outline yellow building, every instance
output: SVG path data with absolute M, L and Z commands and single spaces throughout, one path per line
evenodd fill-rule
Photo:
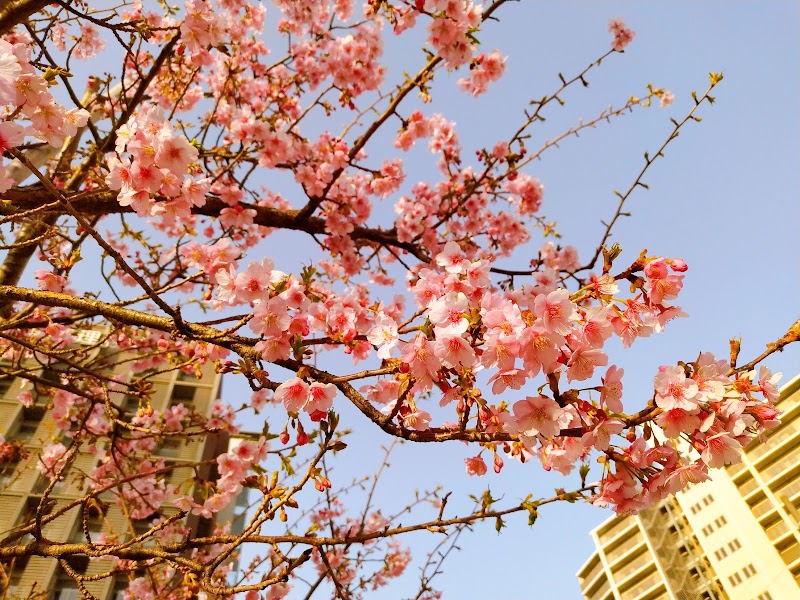
M 59 438 L 53 422 L 43 381 L 57 381 L 58 371 L 51 369 L 40 369 L 33 374 L 40 383 L 24 383 L 6 364 L 0 364 L 0 433 L 8 441 L 21 441 L 27 457 L 0 463 L 0 546 L 17 545 L 33 538 L 16 533 L 19 526 L 30 522 L 50 481 L 35 468 L 41 448 L 48 443 L 70 440 Z M 82 597 L 75 582 L 54 558 L 29 557 L 0 565 L 0 600 L 31 597 L 40 600 L 77 600 Z M 96 507 L 76 506 L 43 528 L 44 536 L 51 541 L 85 543 L 84 518 L 93 541 L 102 532 L 129 539 L 149 531 L 150 519 L 135 520 L 126 516 L 109 493 L 105 493 Z M 212 404 L 220 395 L 221 376 L 215 373 L 213 363 L 202 366 L 202 379 L 179 371 L 155 372 L 149 380 L 153 387 L 149 402 L 155 410 L 164 410 L 174 404 L 182 403 L 202 415 L 209 415 Z M 167 461 L 198 462 L 211 459 L 228 450 L 229 439 L 226 433 L 161 444 L 156 453 Z M 84 496 L 88 483 L 80 474 L 91 472 L 97 461 L 94 454 L 80 453 L 63 478 L 52 487 L 49 499 L 55 502 L 52 511 Z M 120 597 L 128 579 L 118 576 L 85 583 L 88 590 L 99 600 L 112 600 Z M 84 331 L 80 341 L 87 350 L 84 357 L 78 348 L 76 360 L 102 361 L 111 350 L 98 344 L 101 334 Z M 85 575 L 107 572 L 112 564 L 107 560 L 89 560 L 85 557 L 75 557 L 68 560 L 70 568 Z M 107 374 L 129 377 L 131 363 L 117 354 L 114 358 L 109 356 Z M 170 483 L 178 484 L 192 479 L 195 473 L 189 467 L 172 471 Z M 211 521 L 190 517 L 189 526 L 200 535 L 210 533 Z M 139 397 L 119 397 L 125 409 L 134 412 L 139 408 Z M 34 404 L 25 408 L 18 400 L 21 391 L 33 391 Z M 177 510 L 161 509 L 166 515 Z M 212 475 L 200 473 L 203 479 Z
M 800 441 L 800 379 L 799 375 L 782 389 L 778 407 L 783 413 L 781 426 L 769 432 L 766 444 L 755 440 L 745 450 L 742 463 L 713 472 L 713 480 L 691 487 L 635 516 L 612 517 L 591 532 L 596 550 L 577 573 L 583 596 L 589 600 L 792 600 L 800 597 Z

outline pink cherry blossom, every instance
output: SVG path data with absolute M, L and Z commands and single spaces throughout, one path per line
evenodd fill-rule
M 431 415 L 426 411 L 418 409 L 415 409 L 403 415 L 402 419 L 403 423 L 406 428 L 414 429 L 420 431 L 424 431 L 430 428 Z
M 330 383 L 325 384 L 314 382 L 309 386 L 308 395 L 309 399 L 307 403 L 303 408 L 306 412 L 311 413 L 316 411 L 327 412 L 332 407 L 334 398 L 337 392 L 336 386 Z
M 679 408 L 690 411 L 696 408 L 696 399 L 698 392 L 698 385 L 692 380 L 687 378 L 683 368 L 679 366 L 662 367 L 654 379 L 654 385 L 656 392 L 656 405 L 665 410 Z
M 534 397 L 529 396 L 513 404 L 513 416 L 505 420 L 505 427 L 507 431 L 531 438 L 539 435 L 549 438 L 557 436 L 565 422 L 566 412 L 551 398 L 542 395 Z
M 773 375 L 770 369 L 763 364 L 760 368 L 758 376 L 758 385 L 765 398 L 772 402 L 777 402 L 780 395 L 777 385 L 776 385 L 782 376 L 782 373 L 777 373 Z
M 410 372 L 414 375 L 422 389 L 429 389 L 436 377 L 438 372 L 442 368 L 442 363 L 435 351 L 434 345 L 430 343 L 424 334 L 419 332 L 412 343 L 407 343 L 403 345 L 401 353 L 401 358 L 405 363 L 409 365 Z
M 679 438 L 682 433 L 694 431 L 700 428 L 702 421 L 700 414 L 699 408 L 688 410 L 681 408 L 674 408 L 666 410 L 656 417 L 656 423 L 663 431 L 666 436 L 674 439 Z
M 567 381 L 572 381 L 574 380 L 583 381 L 590 378 L 593 375 L 595 367 L 607 365 L 608 361 L 607 355 L 599 349 L 591 347 L 587 345 L 577 345 L 573 350 L 568 362 L 567 377 Z
M 475 96 L 478 96 L 486 92 L 490 83 L 499 79 L 505 72 L 505 65 L 506 59 L 499 51 L 495 50 L 489 54 L 482 53 L 473 59 L 472 67 L 467 78 L 460 79 L 458 83 L 461 88 Z
M 711 468 L 720 468 L 728 464 L 732 464 L 739 461 L 741 457 L 742 445 L 732 436 L 727 432 L 721 432 L 706 438 L 705 448 L 701 453 L 702 460 Z
M 601 391 L 600 402 L 614 412 L 620 412 L 623 410 L 622 399 L 622 393 L 623 389 L 622 378 L 624 374 L 624 370 L 612 365 L 606 372 L 605 377 L 602 379 L 603 387 Z
M 274 392 L 274 398 L 276 402 L 282 402 L 287 411 L 296 413 L 303 409 L 309 400 L 310 387 L 305 381 L 295 377 L 281 384 Z
M 36 466 L 41 473 L 52 479 L 58 475 L 66 465 L 69 455 L 66 447 L 61 443 L 46 445 L 42 451 Z
M 25 135 L 23 127 L 16 123 L 7 121 L 0 121 L 0 153 L 17 146 L 23 142 Z
M 189 163 L 195 161 L 198 155 L 198 151 L 181 135 L 172 135 L 161 140 L 160 144 L 154 158 L 156 165 L 161 168 L 166 169 L 178 176 L 185 175 Z
M 601 419 L 595 425 L 590 432 L 586 433 L 582 438 L 582 442 L 587 446 L 594 446 L 597 450 L 604 451 L 608 449 L 611 443 L 612 435 L 618 434 L 624 430 L 625 424 L 621 419 Z
M 467 474 L 471 476 L 481 476 L 485 475 L 487 471 L 487 467 L 482 457 L 479 455 L 470 458 L 464 459 Z
M 503 371 L 499 371 L 489 379 L 488 383 L 492 383 L 492 392 L 495 394 L 500 394 L 509 388 L 516 390 L 520 389 L 524 385 L 526 378 L 522 370 L 516 369 L 510 369 Z
M 236 291 L 236 295 L 241 301 L 250 302 L 267 296 L 271 281 L 271 271 L 266 268 L 263 264 L 251 262 L 245 271 L 237 275 L 235 281 Z
M 10 46 L 6 42 L 5 47 L 0 46 L 0 104 L 5 104 L 13 101 L 16 96 L 15 82 L 20 74 L 22 69 L 16 57 L 10 51 Z
M 253 318 L 249 324 L 250 328 L 257 334 L 272 337 L 281 337 L 289 328 L 292 318 L 288 311 L 288 304 L 282 297 L 274 297 L 267 300 L 263 300 L 257 303 L 253 310 Z
M 469 323 L 465 315 L 468 308 L 468 299 L 462 292 L 457 293 L 451 292 L 430 304 L 428 315 L 432 322 L 437 327 L 437 333 L 461 334 L 467 331 Z
M 464 256 L 459 245 L 456 242 L 450 241 L 445 245 L 443 250 L 436 257 L 436 263 L 450 273 L 460 273 L 463 269 L 462 263 L 464 259 Z
M 572 330 L 575 323 L 573 320 L 577 315 L 577 309 L 574 303 L 570 300 L 568 291 L 564 289 L 559 289 L 544 295 L 537 296 L 534 302 L 534 312 L 542 321 L 543 327 L 549 332 L 564 336 L 568 335 Z
M 36 271 L 34 274 L 36 278 L 39 289 L 49 291 L 58 292 L 62 292 L 66 289 L 67 281 L 64 277 L 49 271 L 41 269 Z
M 434 352 L 444 365 L 452 368 L 456 368 L 460 367 L 469 368 L 473 366 L 475 362 L 475 355 L 473 349 L 461 335 L 447 332 L 436 338 L 434 345 Z
M 608 28 L 609 32 L 614 33 L 614 38 L 611 45 L 612 49 L 619 52 L 624 50 L 625 47 L 632 41 L 635 36 L 635 33 L 629 29 L 621 18 L 611 19 Z
M 392 350 L 399 340 L 397 324 L 394 319 L 384 314 L 380 314 L 373 325 L 367 333 L 367 340 L 372 344 L 378 347 L 377 355 L 381 358 L 386 359 L 390 357 Z

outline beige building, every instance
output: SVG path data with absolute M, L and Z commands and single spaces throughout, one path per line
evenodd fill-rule
M 48 443 L 62 441 L 54 425 L 44 388 L 10 376 L 5 365 L 0 364 L 0 433 L 9 441 L 21 441 L 28 457 L 0 463 L 0 545 L 15 545 L 30 539 L 30 535 L 21 538 L 14 529 L 31 520 L 50 481 L 35 468 L 41 448 Z M 41 600 L 78 600 L 82 596 L 75 583 L 55 559 L 32 557 L 0 565 L 0 600 L 31 597 Z M 174 404 L 182 403 L 200 414 L 208 415 L 214 400 L 219 398 L 221 379 L 210 362 L 202 367 L 202 378 L 176 371 L 154 374 L 150 381 L 153 385 L 150 403 L 155 410 L 163 410 Z M 102 505 L 86 509 L 86 522 L 92 539 L 102 532 L 129 539 L 148 531 L 150 519 L 135 520 L 127 517 L 108 492 L 101 497 Z M 200 437 L 162 444 L 155 453 L 168 461 L 195 462 L 211 459 L 228 449 L 229 439 L 225 433 L 214 436 Z M 84 496 L 88 484 L 79 474 L 91 472 L 97 460 L 93 454 L 80 453 L 65 477 L 54 486 L 49 498 L 56 502 L 53 510 Z M 45 538 L 57 542 L 85 542 L 83 506 L 77 506 L 42 528 Z M 116 576 L 87 582 L 87 589 L 99 600 L 116 600 L 127 585 L 127 577 Z M 91 575 L 108 571 L 111 566 L 110 561 L 75 557 L 69 560 L 70 567 L 82 574 Z M 174 469 L 169 482 L 175 485 L 190 481 L 194 475 L 192 468 Z M 116 358 L 108 373 L 125 376 L 130 373 L 130 362 Z M 188 523 L 197 534 L 210 533 L 211 522 L 195 518 Z M 27 408 L 18 401 L 20 391 L 33 390 L 34 404 Z M 86 355 L 89 360 L 102 361 L 107 348 L 95 347 Z M 136 411 L 139 407 L 139 399 L 135 397 L 119 398 L 127 410 Z M 36 374 L 40 380 L 55 381 L 56 370 L 42 369 Z M 86 332 L 90 337 L 82 341 L 91 348 L 94 332 Z
M 577 574 L 582 592 L 587 600 L 791 600 L 800 598 L 800 437 L 800 379 L 799 375 L 782 389 L 778 407 L 782 412 L 782 425 L 769 433 L 767 443 L 755 441 L 746 448 L 742 463 L 713 472 L 713 480 L 692 487 L 635 516 L 611 518 L 591 532 L 596 549 Z

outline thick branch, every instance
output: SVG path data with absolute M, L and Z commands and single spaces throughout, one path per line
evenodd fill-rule
M 87 315 L 99 315 L 113 321 L 133 326 L 147 327 L 169 333 L 173 336 L 200 340 L 230 349 L 241 356 L 258 360 L 262 358 L 254 347 L 256 340 L 239 336 L 227 335 L 214 328 L 187 322 L 183 323 L 180 330 L 172 318 L 154 315 L 92 299 L 80 298 L 67 294 L 10 286 L 0 286 L 0 303 L 14 301 L 24 301 L 46 306 L 61 307 L 79 311 Z M 498 442 L 515 441 L 516 437 L 505 432 L 488 432 L 440 428 L 432 428 L 425 431 L 410 430 L 385 419 L 383 414 L 379 411 L 350 384 L 331 374 L 294 360 L 277 360 L 275 364 L 296 372 L 304 366 L 316 380 L 326 383 L 332 383 L 368 418 L 390 435 L 417 442 L 440 442 L 454 440 L 481 442 Z M 565 430 L 561 435 L 579 435 L 579 431 Z
M 48 0 L 3 0 L 0 4 L 0 36 L 9 33 L 16 25 L 25 21 L 33 14 L 43 9 L 52 2 Z
M 19 235 L 0 265 L 0 285 L 17 285 L 30 259 L 38 246 L 37 240 L 46 234 L 57 218 L 57 214 L 50 214 L 40 220 L 27 222 L 22 227 Z M 7 316 L 1 310 L 0 315 Z
M 284 210 L 249 204 L 242 204 L 243 208 L 255 210 L 256 214 L 254 221 L 256 225 L 273 228 L 301 231 L 311 234 L 326 234 L 325 219 L 317 217 L 303 218 L 299 210 Z M 84 216 L 99 216 L 113 214 L 133 213 L 132 208 L 121 206 L 117 200 L 117 193 L 108 189 L 69 195 L 65 194 L 75 208 Z M 6 203 L 0 202 L 0 215 L 11 216 L 20 211 L 29 210 L 51 202 L 52 198 L 42 186 L 37 184 L 23 188 L 14 188 L 0 194 L 0 199 L 9 201 Z M 416 244 L 398 241 L 395 230 L 385 230 L 378 228 L 356 227 L 350 235 L 351 239 L 393 247 L 406 251 L 422 261 L 428 262 L 429 258 L 424 250 Z M 221 210 L 230 206 L 214 196 L 209 196 L 204 207 L 193 207 L 193 214 L 211 217 L 218 217 Z M 16 283 L 10 281 L 2 283 L 12 285 Z

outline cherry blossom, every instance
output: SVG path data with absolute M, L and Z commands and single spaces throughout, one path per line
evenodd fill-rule
M 627 45 L 633 40 L 635 33 L 629 29 L 621 18 L 611 19 L 608 28 L 609 32 L 614 33 L 614 39 L 611 46 L 613 50 L 620 52 L 624 50 Z

